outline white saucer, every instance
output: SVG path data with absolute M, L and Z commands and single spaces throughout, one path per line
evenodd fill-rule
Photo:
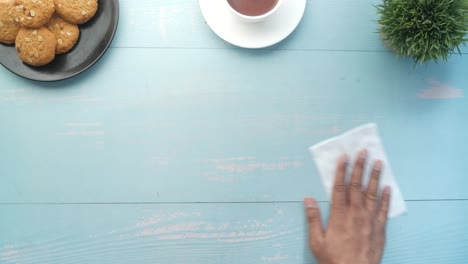
M 226 5 L 225 0 L 200 0 L 200 8 L 207 23 L 214 32 L 220 37 L 226 41 L 234 45 L 245 48 L 264 48 L 279 43 L 291 34 L 299 24 L 304 14 L 306 5 L 306 0 L 285 0 L 277 11 L 265 21 L 251 23 L 243 21 L 232 12 Z

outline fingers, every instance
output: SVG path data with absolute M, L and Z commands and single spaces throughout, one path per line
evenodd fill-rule
M 342 155 L 339 160 L 337 166 L 335 179 L 332 196 L 332 210 L 337 209 L 342 209 L 346 207 L 347 205 L 347 188 L 345 180 L 348 161 L 348 159 L 349 159 L 347 155 Z
M 304 200 L 305 211 L 307 219 L 308 229 L 308 236 L 309 244 L 312 250 L 316 252 L 316 251 L 321 244 L 323 239 L 323 235 L 324 233 L 321 218 L 320 210 L 316 201 L 316 200 L 310 197 L 306 197 Z
M 377 215 L 377 220 L 384 226 L 385 226 L 387 222 L 390 204 L 391 193 L 391 189 L 388 185 L 387 187 L 385 187 L 382 193 Z
M 375 162 L 375 163 L 371 173 L 371 177 L 368 184 L 365 201 L 365 207 L 370 211 L 376 210 L 377 200 L 378 191 L 380 178 L 381 173 L 383 164 L 382 161 L 379 160 Z
M 368 154 L 367 150 L 362 150 L 359 154 L 354 167 L 350 183 L 350 188 L 349 195 L 350 205 L 357 207 L 362 207 L 364 202 L 362 181 L 364 168 L 367 158 Z

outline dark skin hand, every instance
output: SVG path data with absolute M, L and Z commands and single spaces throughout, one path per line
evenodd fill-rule
M 385 187 L 379 198 L 378 193 L 379 180 L 383 165 L 381 161 L 375 161 L 367 189 L 362 184 L 363 173 L 368 154 L 366 150 L 361 151 L 352 171 L 351 180 L 348 186 L 345 181 L 347 165 L 349 158 L 345 155 L 340 158 L 337 166 L 336 175 L 333 191 L 330 216 L 326 230 L 323 228 L 319 208 L 316 201 L 308 196 L 304 201 L 308 225 L 308 238 L 310 248 L 316 259 L 318 264 L 380 264 L 382 259 L 386 237 L 386 227 L 390 201 L 390 187 Z

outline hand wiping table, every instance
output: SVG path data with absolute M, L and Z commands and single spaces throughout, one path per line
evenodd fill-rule
M 318 170 L 320 174 L 326 191 L 330 198 L 335 176 L 336 164 L 339 157 L 343 154 L 348 154 L 352 164 L 357 157 L 357 152 L 362 149 L 367 149 L 369 157 L 364 174 L 367 178 L 363 178 L 363 182 L 368 182 L 369 172 L 374 161 L 379 160 L 383 161 L 383 170 L 381 175 L 380 190 L 387 186 L 391 187 L 392 192 L 389 215 L 390 218 L 399 216 L 406 212 L 406 205 L 395 179 L 378 132 L 377 125 L 373 124 L 368 124 L 349 131 L 339 136 L 330 139 L 313 146 L 310 149 L 315 161 Z

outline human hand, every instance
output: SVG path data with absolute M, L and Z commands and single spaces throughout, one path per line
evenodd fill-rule
M 374 164 L 366 191 L 362 184 L 363 173 L 368 154 L 366 150 L 361 151 L 353 169 L 350 184 L 346 185 L 346 171 L 349 158 L 345 155 L 341 157 L 338 163 L 333 191 L 330 216 L 326 230 L 323 229 L 319 208 L 316 201 L 312 198 L 308 197 L 304 199 L 308 224 L 308 234 L 309 246 L 319 264 L 379 264 L 382 258 L 386 236 L 386 228 L 390 199 L 390 187 L 385 187 L 380 198 L 378 194 L 379 179 L 382 169 L 382 162 L 378 161 Z

